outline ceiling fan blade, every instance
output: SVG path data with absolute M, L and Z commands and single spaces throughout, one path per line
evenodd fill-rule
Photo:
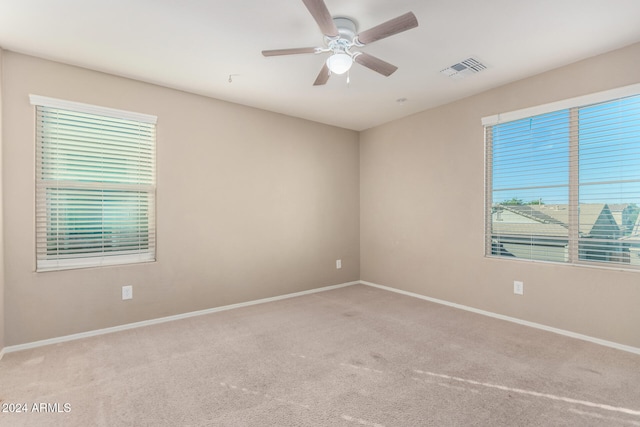
M 330 76 L 330 71 L 326 63 L 327 62 L 325 62 L 323 67 L 317 77 L 313 85 L 316 86 L 318 85 L 322 85 L 326 84 Z
M 418 22 L 416 17 L 411 11 L 405 14 L 385 22 L 361 33 L 357 37 L 358 41 L 363 44 L 368 44 L 381 39 L 400 33 L 418 26 Z
M 364 66 L 385 76 L 389 76 L 394 73 L 397 69 L 397 67 L 378 58 L 366 53 L 361 53 L 354 57 L 354 61 Z
M 267 57 L 272 56 L 299 54 L 316 53 L 316 47 L 308 47 L 306 48 L 294 48 L 286 49 L 264 50 L 262 52 L 263 56 Z
M 335 37 L 340 35 L 331 15 L 326 6 L 323 0 L 302 0 L 305 5 L 318 25 L 323 34 L 330 37 Z

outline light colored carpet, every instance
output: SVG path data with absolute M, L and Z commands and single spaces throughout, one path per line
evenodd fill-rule
M 27 404 L 27 413 L 0 413 L 1 426 L 422 426 L 640 426 L 640 356 L 361 285 L 351 287 L 4 355 L 0 365 L 0 405 Z M 55 412 L 33 412 L 34 405 Z

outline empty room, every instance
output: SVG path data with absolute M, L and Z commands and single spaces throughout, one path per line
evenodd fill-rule
M 150 1 L 0 0 L 0 426 L 640 426 L 640 25 L 638 0 L 430 0 Z

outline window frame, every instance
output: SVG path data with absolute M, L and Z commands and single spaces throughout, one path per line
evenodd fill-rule
M 569 197 L 567 201 L 568 217 L 568 228 L 567 255 L 564 261 L 552 261 L 541 259 L 505 256 L 501 254 L 495 254 L 492 241 L 493 229 L 492 213 L 493 203 L 492 161 L 491 131 L 493 126 L 515 121 L 534 117 L 563 110 L 567 110 L 571 116 L 569 126 L 576 125 L 578 120 L 577 114 L 581 108 L 634 96 L 640 95 L 640 83 L 559 101 L 546 104 L 493 115 L 481 118 L 484 132 L 484 164 L 485 168 L 484 185 L 485 196 L 484 201 L 484 254 L 486 258 L 532 262 L 555 263 L 565 265 L 588 266 L 639 271 L 640 266 L 619 262 L 587 260 L 580 257 L 579 250 L 582 239 L 579 235 L 579 221 L 578 216 L 579 208 L 578 191 L 580 187 L 578 172 L 578 151 L 580 143 L 577 139 L 577 132 L 572 134 L 569 146 L 570 152 L 567 159 L 567 163 L 570 172 L 568 177 Z M 532 233 L 531 237 L 535 239 L 536 235 Z
M 29 98 L 34 111 L 34 121 L 37 126 L 38 108 L 65 110 L 73 113 L 88 114 L 101 117 L 106 120 L 111 119 L 133 121 L 145 126 L 149 126 L 151 130 L 151 153 L 149 157 L 151 164 L 151 180 L 149 185 L 128 184 L 113 184 L 105 181 L 100 182 L 64 179 L 58 181 L 67 183 L 58 189 L 65 191 L 71 191 L 77 189 L 120 192 L 121 197 L 125 192 L 135 192 L 146 194 L 145 199 L 149 207 L 144 211 L 148 216 L 147 233 L 148 247 L 135 252 L 123 250 L 93 252 L 89 251 L 79 252 L 77 256 L 70 256 L 66 257 L 59 254 L 50 259 L 40 253 L 38 246 L 39 239 L 47 239 L 46 228 L 43 232 L 39 217 L 38 209 L 42 209 L 41 202 L 47 198 L 47 188 L 54 188 L 43 184 L 44 178 L 38 153 L 42 152 L 43 141 L 37 130 L 34 136 L 36 161 L 35 190 L 35 268 L 35 272 L 41 272 L 138 263 L 154 262 L 156 258 L 156 153 L 157 138 L 156 134 L 157 116 L 129 111 L 64 100 L 31 94 Z M 46 223 L 50 221 L 52 211 L 46 210 L 44 216 Z M 106 234 L 100 234 L 100 239 L 104 241 Z M 47 202 L 43 205 L 48 209 Z M 139 210 L 141 205 L 137 205 Z

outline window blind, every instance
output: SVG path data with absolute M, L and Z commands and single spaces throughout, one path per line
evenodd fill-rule
M 485 127 L 486 155 L 486 255 L 493 256 L 583 264 L 620 265 L 640 268 L 640 146 L 640 95 L 635 94 L 585 105 L 576 105 L 510 121 L 493 123 Z
M 36 106 L 36 172 L 37 176 L 36 199 L 36 255 L 38 271 L 137 262 L 153 261 L 155 257 L 155 122 L 154 116 L 132 115 L 130 119 L 126 112 L 65 102 L 38 97 L 31 100 Z

